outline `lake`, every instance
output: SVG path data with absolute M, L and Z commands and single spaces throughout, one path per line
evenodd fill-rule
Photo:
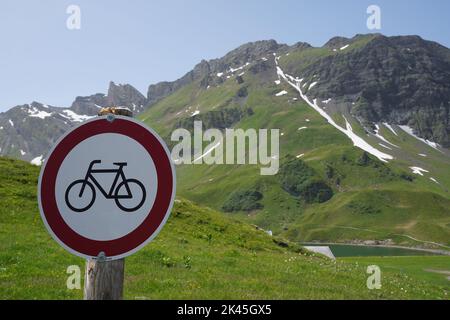
M 304 243 L 301 245 L 314 246 L 328 246 L 336 258 L 337 257 L 347 257 L 370 256 L 406 256 L 429 255 L 436 255 L 435 253 L 410 249 L 398 248 L 392 247 L 370 246 L 365 246 L 341 244 L 328 244 L 308 243 Z

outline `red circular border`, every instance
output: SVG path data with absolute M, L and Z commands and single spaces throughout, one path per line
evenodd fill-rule
M 154 134 L 142 126 L 134 122 L 120 118 L 110 122 L 104 118 L 97 120 L 91 121 L 76 128 L 60 141 L 46 161 L 41 180 L 40 189 L 41 208 L 49 227 L 60 241 L 73 250 L 84 255 L 95 257 L 103 251 L 107 257 L 123 255 L 142 244 L 155 233 L 164 221 L 168 210 L 171 206 L 174 179 L 171 162 L 164 147 Z M 55 192 L 56 178 L 61 165 L 65 158 L 74 147 L 87 138 L 104 133 L 113 133 L 122 134 L 135 140 L 143 146 L 153 159 L 157 173 L 158 187 L 154 204 L 146 218 L 137 228 L 125 236 L 117 239 L 105 241 L 94 240 L 81 236 L 68 226 L 62 217 L 57 206 Z

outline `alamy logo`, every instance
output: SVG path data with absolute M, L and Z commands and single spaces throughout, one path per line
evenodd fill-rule
M 226 129 L 224 133 L 218 129 L 209 129 L 203 132 L 202 121 L 195 121 L 193 132 L 194 134 L 192 147 L 192 137 L 191 132 L 183 128 L 177 129 L 171 134 L 171 141 L 178 142 L 172 150 L 171 156 L 175 164 L 210 164 L 226 165 L 241 164 L 260 165 L 260 175 L 277 175 L 279 168 L 279 129 L 271 129 L 269 134 L 269 129 L 249 129 L 245 130 L 241 129 Z M 203 146 L 204 142 L 208 143 L 204 149 Z
M 66 273 L 69 274 L 69 275 L 66 282 L 67 289 L 72 290 L 80 290 L 81 288 L 81 271 L 79 266 L 77 265 L 72 265 L 67 267 Z
M 70 30 L 77 30 L 81 29 L 81 10 L 79 6 L 77 5 L 69 5 L 66 10 L 66 13 L 70 15 L 67 19 L 66 22 L 66 27 Z
M 370 5 L 367 9 L 367 14 L 371 15 L 367 18 L 367 28 L 370 30 L 380 30 L 381 28 L 381 9 L 379 6 L 375 5 Z
M 367 278 L 367 288 L 370 290 L 377 289 L 377 290 L 381 289 L 381 271 L 379 266 L 375 265 L 370 265 L 372 266 L 368 266 L 366 272 L 371 275 Z

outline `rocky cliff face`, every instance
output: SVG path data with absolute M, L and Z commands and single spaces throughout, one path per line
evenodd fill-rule
M 268 40 L 266 41 L 258 41 L 245 44 L 230 52 L 223 57 L 218 59 L 214 59 L 209 61 L 203 60 L 195 66 L 193 70 L 189 72 L 181 78 L 172 82 L 163 82 L 149 86 L 147 97 L 147 102 L 149 107 L 182 87 L 195 81 L 200 81 L 203 87 L 206 88 L 210 85 L 219 84 L 223 82 L 223 78 L 216 75 L 221 73 L 225 70 L 236 69 L 241 67 L 250 61 L 256 60 L 268 54 L 288 48 L 288 46 L 282 44 L 278 44 L 275 40 Z
M 375 122 L 385 122 L 412 127 L 418 136 L 438 143 L 445 147 L 450 147 L 450 49 L 433 42 L 424 40 L 417 36 L 409 36 L 387 37 L 380 34 L 358 35 L 352 38 L 338 37 L 331 38 L 322 48 L 314 48 L 307 43 L 299 42 L 291 46 L 279 44 L 273 40 L 248 43 L 230 52 L 221 58 L 202 62 L 180 79 L 173 82 L 164 82 L 148 87 L 147 102 L 149 107 L 186 85 L 198 80 L 202 87 L 219 85 L 230 75 L 236 77 L 241 67 L 252 61 L 250 71 L 264 77 L 265 70 L 271 75 L 275 67 L 272 59 L 261 61 L 262 57 L 275 53 L 279 56 L 290 55 L 285 62 L 281 62 L 288 73 L 305 79 L 308 84 L 308 94 L 323 100 L 331 99 L 330 110 L 334 106 L 341 112 L 350 112 L 358 118 L 368 130 L 372 130 Z
M 36 102 L 28 104 L 17 106 L 3 113 L 0 113 L 0 156 L 6 156 L 18 158 L 38 164 L 42 162 L 50 148 L 58 138 L 73 126 L 93 117 L 96 116 L 100 108 L 111 106 L 121 106 L 129 108 L 136 114 L 144 110 L 147 103 L 145 97 L 140 92 L 130 85 L 117 85 L 112 81 L 109 87 L 108 94 L 98 93 L 90 96 L 82 97 L 77 97 L 70 108 L 63 108 L 51 106 Z
M 136 114 L 144 110 L 147 102 L 145 96 L 132 86 L 128 84 L 120 84 L 116 85 L 114 82 L 110 82 L 106 101 L 108 106 L 123 106 L 127 107 L 131 110 Z
M 59 108 L 35 102 L 32 103 L 15 107 L 4 113 L 0 114 L 0 155 L 31 161 L 36 164 L 40 164 L 53 143 L 71 127 L 76 124 L 86 120 L 91 116 L 78 114 L 69 108 Z
M 109 105 L 108 97 L 105 94 L 99 93 L 90 96 L 82 97 L 76 97 L 75 101 L 72 103 L 71 108 L 73 111 L 79 114 L 95 115 L 100 107 Z
M 369 126 L 374 122 L 387 122 L 402 125 L 408 125 L 413 128 L 419 136 L 439 143 L 446 147 L 450 147 L 450 50 L 436 43 L 424 40 L 416 36 L 386 37 L 381 35 L 361 36 L 350 39 L 342 38 L 332 38 L 320 51 L 316 50 L 300 56 L 306 58 L 286 63 L 288 71 L 317 84 L 308 91 L 310 95 L 323 99 L 332 99 L 336 102 L 346 103 L 351 112 L 357 116 Z M 309 57 L 312 53 L 314 58 Z

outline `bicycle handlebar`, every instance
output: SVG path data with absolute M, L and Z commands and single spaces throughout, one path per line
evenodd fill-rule
M 102 162 L 101 160 L 92 160 L 94 161 L 90 161 L 92 162 L 90 163 L 88 171 L 90 171 L 96 163 L 97 164 L 98 164 Z

